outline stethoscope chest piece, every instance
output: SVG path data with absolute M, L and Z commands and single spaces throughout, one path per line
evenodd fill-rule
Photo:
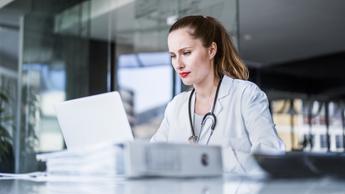
M 194 135 L 190 136 L 188 139 L 189 143 L 194 144 L 198 143 L 199 139 L 199 137 Z

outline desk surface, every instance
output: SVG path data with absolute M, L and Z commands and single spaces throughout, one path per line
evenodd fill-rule
M 345 193 L 345 180 L 338 180 L 329 178 L 315 179 L 273 180 L 265 179 L 255 179 L 228 177 L 221 177 L 219 178 L 176 179 L 160 178 L 138 179 L 129 180 L 123 179 L 84 179 L 76 179 L 66 178 L 58 180 L 41 181 L 21 180 L 0 180 L 0 193 L 3 194 L 56 194 L 64 194 L 75 193 L 82 194 L 86 193 L 95 194 L 200 194 L 260 194 L 284 194 L 290 193 L 336 194 Z

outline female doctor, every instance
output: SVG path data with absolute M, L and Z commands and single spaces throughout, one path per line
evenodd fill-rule
M 268 101 L 266 95 L 253 83 L 245 80 L 249 77 L 247 68 L 241 60 L 224 26 L 215 19 L 208 16 L 188 16 L 180 19 L 170 27 L 168 38 L 168 46 L 172 65 L 184 84 L 193 86 L 193 90 L 176 95 L 167 106 L 163 120 L 159 128 L 152 138 L 150 142 L 167 142 L 221 145 L 223 149 L 223 159 L 224 169 L 229 172 L 242 174 L 260 171 L 251 156 L 253 152 L 259 151 L 268 152 L 284 150 L 284 146 L 277 134 L 268 107 Z

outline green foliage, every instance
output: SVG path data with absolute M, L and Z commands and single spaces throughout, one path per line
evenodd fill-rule
M 35 149 L 38 144 L 38 137 L 36 133 L 36 129 L 39 123 L 39 96 L 36 88 L 25 82 L 22 87 L 22 95 L 19 97 L 22 101 L 20 109 L 20 126 L 15 126 L 14 122 L 16 118 L 14 111 L 13 102 L 16 102 L 16 98 L 13 92 L 13 87 L 0 87 L 0 172 L 14 172 L 14 151 L 13 147 L 15 139 L 12 136 L 16 127 L 20 127 L 19 131 L 15 131 L 19 134 L 17 141 L 19 141 L 21 145 L 18 150 L 20 150 L 19 156 L 19 161 L 20 171 L 26 171 L 35 170 L 36 161 L 34 155 L 36 154 Z
M 6 111 L 7 106 L 9 102 L 9 99 L 4 92 L 0 91 L 0 170 L 3 172 L 12 172 L 13 170 L 13 139 L 10 133 L 9 134 L 9 130 L 13 129 L 14 127 L 11 123 L 12 120 L 13 122 L 13 116 L 9 115 Z
M 13 120 L 13 116 L 7 115 L 6 114 L 6 106 L 8 102 L 8 98 L 4 93 L 0 91 L 0 153 L 2 153 L 1 150 L 1 143 L 7 141 L 7 142 L 11 142 L 12 140 L 12 138 L 6 126 L 9 126 L 4 124 L 8 123 Z
M 36 133 L 35 129 L 37 126 L 37 114 L 39 111 L 39 101 L 38 97 L 37 92 L 36 90 L 27 85 L 24 85 L 22 90 L 23 108 L 26 110 L 22 112 L 22 123 L 26 123 L 22 125 L 21 132 L 20 140 L 25 146 L 23 150 L 22 148 L 23 155 L 33 153 L 35 152 L 35 148 L 38 142 L 38 137 Z

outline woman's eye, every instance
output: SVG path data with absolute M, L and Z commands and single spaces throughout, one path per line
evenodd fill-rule
M 186 51 L 182 53 L 185 55 L 190 55 L 192 53 L 190 51 Z
M 172 58 L 172 59 L 176 57 L 175 55 L 171 55 L 170 58 Z

